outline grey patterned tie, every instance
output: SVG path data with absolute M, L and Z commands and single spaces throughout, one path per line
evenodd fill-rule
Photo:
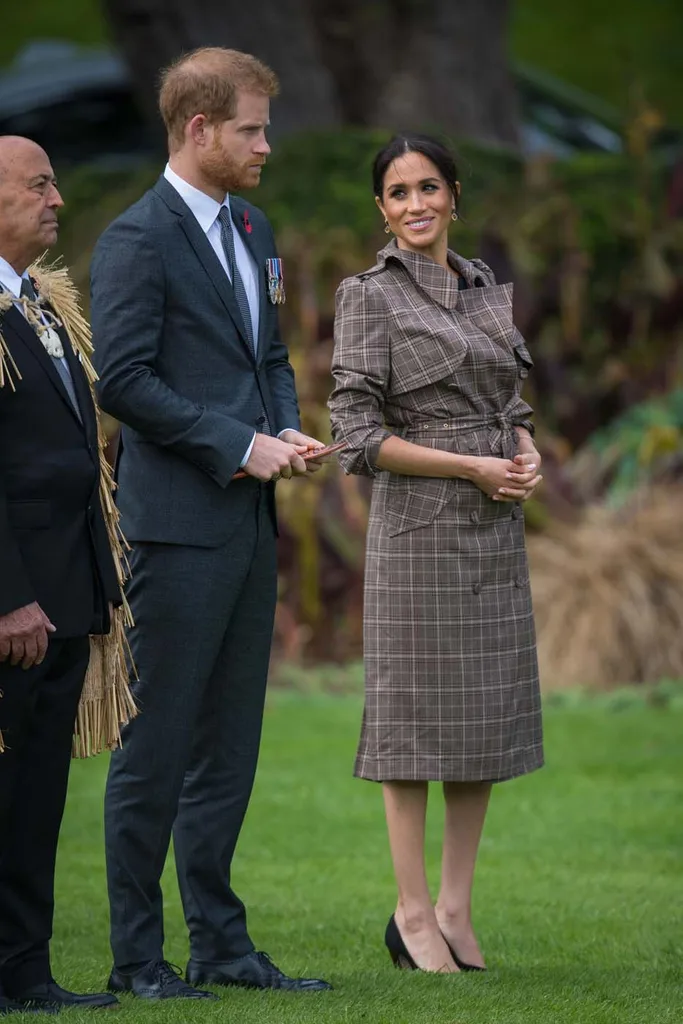
M 249 343 L 253 352 L 255 352 L 254 336 L 250 310 L 244 283 L 238 269 L 235 254 L 235 248 L 232 224 L 229 209 L 222 205 L 218 217 L 220 223 L 221 239 L 227 262 L 235 296 L 244 325 Z
M 63 384 L 74 410 L 81 423 L 82 419 L 77 399 L 70 369 L 65 358 L 50 356 Z M 22 278 L 20 293 L 22 297 L 25 297 L 33 301 L 37 300 L 37 295 L 30 279 L 26 278 Z

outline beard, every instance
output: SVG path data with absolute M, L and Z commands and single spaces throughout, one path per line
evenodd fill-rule
M 233 157 L 216 136 L 212 147 L 203 158 L 201 169 L 206 180 L 218 189 L 226 193 L 237 191 L 257 185 L 259 181 L 259 177 L 253 169 L 254 157 L 249 164 L 241 163 Z

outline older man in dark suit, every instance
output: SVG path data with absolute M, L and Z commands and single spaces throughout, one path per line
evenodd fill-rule
M 208 996 L 192 986 L 196 982 L 309 991 L 330 987 L 322 980 L 286 977 L 249 939 L 244 905 L 231 887 L 231 862 L 251 792 L 258 754 L 276 594 L 274 479 L 307 473 L 302 454 L 319 443 L 301 433 L 293 373 L 279 333 L 276 304 L 282 284 L 272 231 L 262 211 L 228 193 L 256 186 L 269 149 L 264 135 L 277 85 L 273 73 L 251 55 L 211 47 L 184 57 L 164 74 L 159 102 L 169 137 L 170 161 L 156 185 L 108 228 L 96 246 L 92 267 L 92 309 L 101 406 L 123 424 L 118 463 L 118 500 L 124 531 L 133 548 L 130 600 L 136 624 L 129 637 L 140 678 L 135 690 L 142 713 L 125 732 L 123 749 L 113 754 L 106 796 L 106 842 L 114 963 L 109 988 L 152 998 Z M 184 983 L 164 959 L 161 875 L 172 835 L 191 954 Z M 231 480 L 241 468 L 247 476 Z
M 26 269 L 57 240 L 57 214 L 62 202 L 46 152 L 28 139 L 0 136 L 0 581 L 0 725 L 6 749 L 0 755 L 0 1013 L 54 1011 L 63 1006 L 107 1007 L 118 1002 L 109 994 L 87 996 L 66 992 L 52 978 L 49 954 L 54 905 L 54 874 L 58 835 L 64 808 L 76 712 L 89 660 L 89 633 L 108 633 L 110 623 L 109 603 L 120 603 L 119 585 L 99 497 L 100 470 L 95 411 L 86 377 L 63 326 L 39 333 L 51 311 L 37 303 L 34 284 Z

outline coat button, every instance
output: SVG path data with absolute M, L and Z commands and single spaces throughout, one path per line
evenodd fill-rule
M 526 368 L 522 368 L 519 372 L 519 377 L 523 379 L 527 378 L 529 374 L 529 372 Z
M 257 425 L 261 425 L 265 423 L 265 416 L 261 416 L 257 418 L 256 423 Z
M 467 442 L 467 446 L 470 450 L 474 450 L 476 447 L 476 439 L 472 439 Z
M 521 507 L 515 505 L 511 512 L 511 518 L 514 520 L 520 519 L 523 514 Z
M 514 582 L 516 587 L 522 589 L 525 585 L 525 581 L 523 578 L 519 577 L 517 578 L 516 578 Z
M 478 512 L 474 511 L 473 510 L 470 514 L 470 519 L 473 524 L 477 524 L 479 521 L 479 516 Z
M 482 590 L 482 584 L 479 582 L 473 584 L 472 588 L 472 592 L 476 595 L 480 594 Z

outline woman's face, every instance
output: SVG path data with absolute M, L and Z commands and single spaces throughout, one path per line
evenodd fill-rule
M 384 178 L 382 199 L 377 198 L 377 203 L 398 241 L 400 247 L 420 251 L 430 250 L 444 242 L 455 203 L 453 194 L 436 166 L 423 154 L 412 152 L 395 159 L 388 167 Z

